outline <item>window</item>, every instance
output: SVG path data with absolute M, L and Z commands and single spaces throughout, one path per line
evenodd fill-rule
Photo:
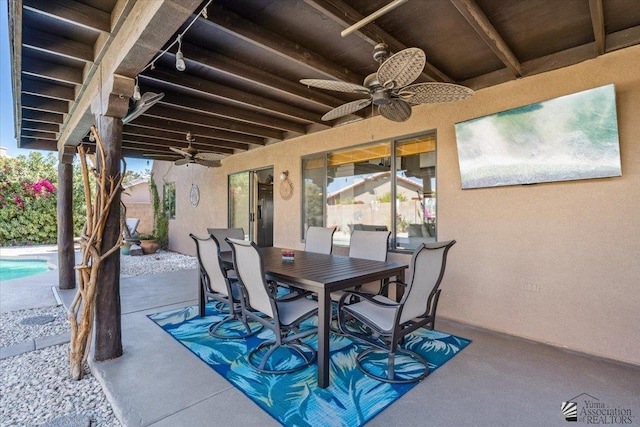
M 392 232 L 392 247 L 401 250 L 414 250 L 420 243 L 435 240 L 436 226 L 436 203 L 435 192 L 436 170 L 436 140 L 433 134 L 394 141 L 385 141 L 307 157 L 302 160 L 303 178 L 304 185 L 302 203 L 302 237 L 308 225 L 335 226 L 334 243 L 338 245 L 348 245 L 353 230 L 388 230 Z
M 163 183 L 163 210 L 167 216 L 168 219 L 175 219 L 176 205 L 176 186 L 174 182 L 169 183 Z
M 396 181 L 395 185 L 396 195 L 396 231 L 395 248 L 400 249 L 413 250 L 421 243 L 435 240 L 436 222 L 436 195 L 435 191 L 436 175 L 436 143 L 435 136 L 422 136 L 397 142 L 395 146 L 396 160 Z

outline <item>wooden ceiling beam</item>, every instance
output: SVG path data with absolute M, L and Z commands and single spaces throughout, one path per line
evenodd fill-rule
M 231 118 L 248 123 L 258 125 L 270 127 L 284 131 L 288 131 L 303 134 L 306 132 L 306 126 L 301 124 L 269 116 L 252 111 L 227 105 L 212 102 L 193 96 L 188 98 L 173 92 L 164 91 L 165 95 L 159 103 L 176 108 L 180 108 L 205 114 L 208 114 L 223 118 Z
M 156 117 L 178 121 L 183 123 L 200 125 L 225 131 L 256 136 L 264 138 L 270 138 L 280 140 L 284 139 L 284 134 L 280 131 L 268 128 L 247 124 L 233 120 L 227 119 L 221 119 L 213 116 L 192 112 L 188 112 L 184 110 L 171 108 L 161 105 L 157 105 L 146 112 L 146 116 L 152 117 Z
M 57 141 L 57 138 L 55 133 L 32 130 L 29 130 L 23 129 L 21 136 L 27 138 L 41 139 Z
M 19 147 L 25 149 L 43 150 L 52 151 L 57 151 L 57 142 L 53 140 L 38 139 L 28 138 L 21 137 L 19 141 Z
M 181 133 L 185 136 L 187 132 L 192 132 L 196 137 L 201 136 L 213 138 L 225 142 L 228 147 L 245 150 L 249 149 L 248 144 L 262 146 L 266 144 L 265 139 L 248 135 L 242 135 L 231 132 L 226 132 L 202 126 L 177 122 L 172 120 L 147 117 L 143 115 L 135 120 L 135 125 L 161 130 L 166 130 Z
M 149 137 L 159 141 L 164 141 L 166 145 L 170 144 L 180 146 L 186 146 L 187 142 L 185 138 L 185 134 L 166 130 L 160 130 L 151 128 L 128 125 L 123 128 L 123 135 L 127 135 Z M 229 145 L 229 141 L 222 140 L 215 138 L 205 137 L 201 135 L 197 138 L 198 144 L 201 144 L 211 150 L 217 150 L 222 153 L 233 154 L 237 150 L 247 150 L 248 146 L 243 146 L 246 148 L 237 148 Z
M 126 133 L 123 133 L 123 147 L 131 148 L 134 147 L 141 148 L 148 147 L 157 149 L 168 155 L 173 153 L 169 148 L 169 146 L 175 146 L 181 148 L 186 148 L 188 144 L 184 139 L 181 141 L 177 140 L 171 141 L 145 136 L 134 135 Z M 223 154 L 233 154 L 234 150 L 229 148 L 200 143 L 196 142 L 192 143 L 193 148 L 203 151 L 208 151 Z
M 596 48 L 598 55 L 602 55 L 606 52 L 605 41 L 605 28 L 604 19 L 603 4 L 602 0 L 589 0 L 589 6 L 591 18 L 595 41 Z
M 624 48 L 638 44 L 640 44 L 640 26 L 635 26 L 614 33 L 610 33 L 607 37 L 606 47 L 606 51 L 608 52 Z
M 52 80 L 81 86 L 83 78 L 83 70 L 49 62 L 36 59 L 30 57 L 22 56 L 22 74 L 40 77 Z
M 56 113 L 60 113 L 67 114 L 69 107 L 69 102 L 26 94 L 21 95 L 21 107 L 36 110 L 49 112 Z
M 66 101 L 73 101 L 75 94 L 74 88 L 51 83 L 44 83 L 44 82 L 26 78 L 22 80 L 22 93 Z
M 517 77 L 522 77 L 522 68 L 520 63 L 496 29 L 490 22 L 486 15 L 474 0 L 450 0 L 451 2 L 472 27 L 495 54 L 512 73 Z
M 345 28 L 349 27 L 355 23 L 360 21 L 366 17 L 341 0 L 303 0 L 309 5 Z M 393 52 L 398 52 L 407 48 L 407 46 L 403 44 L 380 27 L 374 23 L 370 23 L 356 31 L 356 34 L 373 46 L 381 42 L 386 43 Z M 452 83 L 455 81 L 428 61 L 422 74 L 423 79 L 430 81 L 445 82 Z
M 31 28 L 23 30 L 23 47 L 27 47 L 59 56 L 85 62 L 93 62 L 93 47 L 88 45 L 51 34 L 41 32 Z
M 21 113 L 21 117 L 23 120 L 27 120 L 46 123 L 57 124 L 62 124 L 64 120 L 63 114 L 58 114 L 27 109 L 23 109 Z
M 156 68 L 156 70 L 147 72 L 147 74 L 139 76 L 139 80 L 160 83 L 168 83 L 176 87 L 181 91 L 191 91 L 205 97 L 214 98 L 232 103 L 238 106 L 268 113 L 291 119 L 304 120 L 310 123 L 325 124 L 320 119 L 319 114 L 288 105 L 288 104 L 257 95 L 252 94 L 211 81 L 192 76 L 181 72 L 165 71 Z
M 183 43 L 183 49 L 186 61 L 195 61 L 200 65 L 216 72 L 268 90 L 276 95 L 279 93 L 285 96 L 293 96 L 307 102 L 311 102 L 322 108 L 329 110 L 343 104 L 345 101 L 329 94 L 316 91 L 310 91 L 303 85 L 297 82 L 293 82 L 277 75 L 271 74 L 252 66 L 212 51 L 206 50 L 195 45 Z M 173 56 L 173 52 L 168 52 Z
M 343 81 L 358 84 L 362 83 L 364 76 L 360 76 L 347 68 L 334 63 L 318 54 L 307 49 L 293 41 L 274 33 L 267 29 L 247 20 L 223 7 L 214 3 L 209 9 L 208 19 L 198 18 L 198 21 L 206 24 L 239 39 L 243 40 L 272 54 L 302 66 L 313 72 L 328 78 L 339 79 Z
M 111 29 L 111 18 L 110 14 L 101 10 L 82 3 L 70 0 L 60 1 L 62 0 L 23 0 L 23 7 L 34 12 L 49 16 L 68 23 L 95 31 L 109 33 Z
M 59 125 L 50 123 L 45 123 L 27 120 L 21 120 L 21 130 L 27 130 L 40 131 L 58 133 L 59 131 Z

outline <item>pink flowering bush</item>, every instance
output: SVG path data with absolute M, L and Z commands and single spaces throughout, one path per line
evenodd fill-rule
M 0 157 L 0 246 L 35 244 L 51 244 L 57 242 L 57 193 L 56 189 L 57 177 L 57 162 L 56 157 L 52 152 L 46 157 L 38 152 L 32 152 L 28 157 L 21 155 L 16 158 Z M 68 214 L 74 215 L 74 230 L 78 236 L 84 221 L 84 196 L 81 189 L 82 184 L 79 177 L 74 176 L 74 182 L 78 179 L 80 191 L 74 191 L 74 210 Z

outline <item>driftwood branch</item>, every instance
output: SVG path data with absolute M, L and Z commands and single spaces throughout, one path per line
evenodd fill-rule
M 109 210 L 121 188 L 124 173 L 115 178 L 107 175 L 104 147 L 96 129 L 92 126 L 91 131 L 96 141 L 97 153 L 100 157 L 99 168 L 93 168 L 89 170 L 87 163 L 87 152 L 81 145 L 78 149 L 80 157 L 87 211 L 84 232 L 80 239 L 82 254 L 81 262 L 76 268 L 79 273 L 78 289 L 73 301 L 68 310 L 67 315 L 71 325 L 71 339 L 69 352 L 70 374 L 71 379 L 78 380 L 82 378 L 90 349 L 95 308 L 97 287 L 101 281 L 99 275 L 101 263 L 120 248 L 122 241 L 122 232 L 116 243 L 111 248 L 101 249 L 103 236 Z M 95 194 L 92 195 L 90 184 L 90 174 L 96 182 Z

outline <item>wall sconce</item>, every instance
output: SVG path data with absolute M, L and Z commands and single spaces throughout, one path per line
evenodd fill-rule
M 283 181 L 287 179 L 288 177 L 289 171 L 287 170 L 285 170 L 280 173 L 280 181 Z

